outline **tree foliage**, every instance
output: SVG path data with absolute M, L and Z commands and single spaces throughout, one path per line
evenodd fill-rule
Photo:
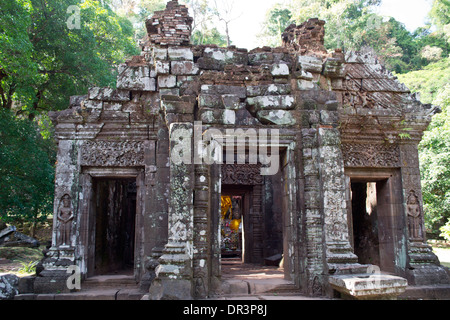
M 281 36 L 284 30 L 293 22 L 292 18 L 292 14 L 290 10 L 280 4 L 275 4 L 272 8 L 267 11 L 266 16 L 265 22 L 261 34 L 257 36 L 263 41 L 265 45 L 276 47 L 281 45 Z
M 10 110 L 0 110 L 0 220 L 7 222 L 22 222 L 26 221 L 36 223 L 43 221 L 52 210 L 54 182 L 54 169 L 55 153 L 52 141 L 43 139 L 35 123 L 27 119 L 17 119 Z
M 1 51 L 0 60 L 1 79 L 0 90 L 2 96 L 1 107 L 33 116 L 47 110 L 58 110 L 66 108 L 69 96 L 85 93 L 89 86 L 114 86 L 116 76 L 114 67 L 124 60 L 126 56 L 138 53 L 133 38 L 133 28 L 129 20 L 114 13 L 108 5 L 94 0 L 11 0 L 6 3 L 4 11 L 0 14 L 0 27 L 1 31 L 0 44 Z M 70 8 L 78 8 L 71 12 Z
M 51 137 L 51 126 L 46 111 L 66 109 L 71 95 L 85 94 L 90 86 L 114 86 L 116 79 L 115 66 L 124 61 L 127 56 L 138 53 L 137 47 L 133 39 L 134 30 L 129 20 L 113 12 L 107 1 L 103 2 L 92 0 L 2 0 L 0 15 L 0 216 L 2 221 L 30 221 L 37 223 L 46 217 L 52 210 L 54 179 L 55 146 Z
M 422 189 L 424 205 L 425 223 L 428 234 L 432 237 L 438 237 L 440 234 L 439 230 L 450 218 L 450 58 L 446 58 L 434 63 L 427 65 L 423 70 L 415 71 L 405 74 L 399 76 L 399 80 L 407 85 L 412 91 L 421 93 L 421 98 L 422 102 L 441 106 L 442 112 L 434 116 L 432 121 L 419 146 L 420 164 L 422 183 Z

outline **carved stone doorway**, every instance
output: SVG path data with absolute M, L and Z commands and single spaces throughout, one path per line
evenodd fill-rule
M 400 254 L 404 248 L 403 244 L 405 237 L 403 233 L 404 221 L 402 213 L 402 201 L 401 184 L 397 170 L 386 170 L 382 172 L 373 171 L 370 175 L 362 170 L 347 171 L 349 182 L 349 224 L 350 240 L 359 263 L 377 265 L 383 272 L 401 275 Z
M 247 273 L 251 270 L 259 270 L 249 266 L 269 266 L 279 270 L 278 274 L 283 274 L 283 269 L 280 265 L 283 255 L 284 248 L 283 239 L 283 215 L 281 175 L 264 177 L 260 175 L 260 165 L 242 164 L 223 164 L 222 168 L 221 203 L 221 216 L 219 220 L 221 224 L 221 255 L 222 267 L 229 268 L 240 268 Z M 226 205 L 226 201 L 231 202 L 231 211 Z
M 94 179 L 93 183 L 94 197 L 95 223 L 95 260 L 94 275 L 113 274 L 133 274 L 134 266 L 135 230 L 136 208 L 136 179 L 104 179 Z
M 141 263 L 143 226 L 142 219 L 143 202 L 142 192 L 145 176 L 142 168 L 84 168 L 80 178 L 83 194 L 80 204 L 80 232 L 78 237 L 80 262 L 83 281 L 87 278 L 99 275 L 116 274 L 133 276 L 139 282 L 142 270 Z

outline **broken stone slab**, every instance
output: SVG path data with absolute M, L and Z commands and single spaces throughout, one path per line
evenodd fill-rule
M 296 123 L 295 119 L 289 111 L 283 110 L 262 110 L 257 112 L 257 117 L 260 122 L 264 124 L 287 125 L 287 126 L 292 125 Z
M 0 231 L 0 239 L 1 239 L 12 233 L 16 231 L 16 227 L 14 226 L 9 226 Z
M 365 273 L 361 274 L 353 274 L 335 275 L 329 277 L 329 282 L 332 288 L 343 294 L 346 297 L 363 300 L 378 299 L 396 299 L 397 296 L 404 293 L 408 284 L 406 279 L 396 276 L 381 274 L 372 274 Z
M 38 240 L 35 239 L 17 231 L 15 226 L 9 226 L 0 232 L 0 247 L 31 247 L 29 248 L 39 247 L 40 244 Z
M 297 61 L 297 67 L 300 67 L 302 71 L 316 73 L 320 73 L 322 72 L 323 64 L 321 59 L 315 57 L 309 56 L 298 56 Z
M 18 288 L 19 283 L 19 279 L 16 275 L 10 274 L 0 274 L 0 300 L 11 300 L 19 293 Z
M 154 46 L 156 47 L 152 47 L 152 55 L 155 60 L 166 60 L 168 56 L 168 52 L 167 48 L 161 48 Z

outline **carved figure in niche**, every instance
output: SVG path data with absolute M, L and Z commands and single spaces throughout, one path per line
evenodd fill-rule
M 239 203 L 239 199 L 234 197 L 233 196 L 232 203 L 232 218 L 235 219 L 241 219 L 241 212 Z
M 73 213 L 71 206 L 71 198 L 67 193 L 61 198 L 62 207 L 61 204 L 59 209 L 58 207 L 58 213 L 57 217 L 60 222 L 59 233 L 58 245 L 63 246 L 70 246 L 70 235 L 72 227 Z
M 407 203 L 408 225 L 410 238 L 415 239 L 422 239 L 422 232 L 421 213 L 419 200 L 417 196 L 413 190 L 411 190 L 408 197 Z

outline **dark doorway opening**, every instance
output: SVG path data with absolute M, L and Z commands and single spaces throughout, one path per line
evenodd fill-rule
M 136 198 L 137 192 L 136 183 L 136 179 L 114 178 L 100 178 L 94 180 L 94 186 L 95 230 L 95 256 L 94 275 L 117 274 L 133 274 L 134 270 L 135 224 L 136 214 Z
M 389 178 L 373 179 L 351 179 L 351 226 L 350 230 L 352 234 L 350 238 L 353 244 L 354 252 L 358 257 L 358 262 L 362 264 L 370 264 L 379 266 L 382 272 L 395 273 L 396 268 L 395 255 L 395 239 L 396 223 L 400 222 L 395 218 L 397 214 L 393 193 L 394 193 L 392 177 Z
M 354 252 L 358 257 L 358 262 L 362 264 L 369 264 L 380 265 L 380 259 L 378 229 L 377 206 L 377 202 L 376 183 L 355 182 L 351 184 L 352 196 L 352 210 L 353 230 Z

